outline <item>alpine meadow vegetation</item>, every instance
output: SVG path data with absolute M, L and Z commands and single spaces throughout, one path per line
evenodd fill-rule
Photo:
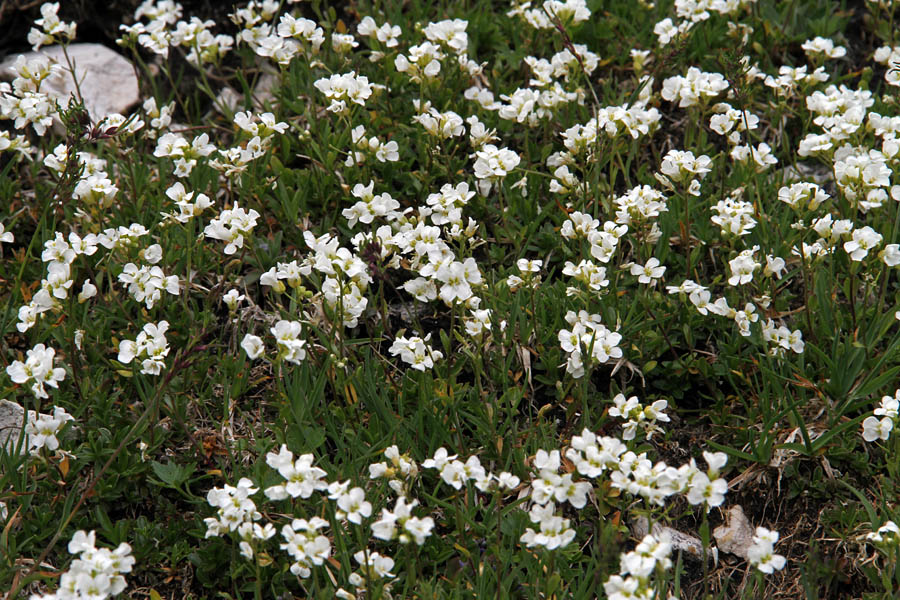
M 894 598 L 900 582 L 900 179 L 900 8 L 891 0 L 696 0 L 374 1 L 254 0 L 206 13 L 170 0 L 135 0 L 109 38 L 134 66 L 142 100 L 123 114 L 91 114 L 70 53 L 91 18 L 72 1 L 37 5 L 0 89 L 0 360 L 0 440 L 0 596 L 5 600 L 137 598 L 580 599 Z M 74 76 L 75 93 L 61 99 L 48 88 Z M 59 46 L 64 60 L 24 53 Z

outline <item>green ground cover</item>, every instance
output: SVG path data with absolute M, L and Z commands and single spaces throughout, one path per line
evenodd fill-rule
M 72 77 L 70 61 L 19 60 L 0 100 L 0 396 L 27 411 L 0 452 L 0 594 L 13 598 L 891 598 L 899 586 L 898 436 L 900 185 L 892 171 L 900 166 L 900 55 L 892 2 L 722 0 L 490 2 L 252 2 L 231 9 L 148 0 L 121 15 L 122 28 L 93 21 L 135 65 L 143 101 L 127 114 L 89 115 L 80 89 L 63 101 L 45 93 L 54 79 Z M 76 44 L 92 16 L 82 2 L 20 8 L 34 26 L 21 49 Z

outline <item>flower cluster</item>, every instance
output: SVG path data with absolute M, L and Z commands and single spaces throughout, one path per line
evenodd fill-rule
M 487 196 L 495 183 L 499 183 L 513 170 L 520 164 L 520 156 L 507 148 L 498 148 L 492 144 L 487 144 L 475 153 L 474 173 L 478 181 L 476 185 L 480 194 Z
M 28 451 L 35 455 L 44 447 L 52 451 L 59 449 L 59 441 L 57 436 L 62 430 L 67 422 L 76 420 L 64 408 L 54 405 L 52 415 L 39 414 L 29 409 L 24 429 L 25 439 Z
M 340 246 L 338 239 L 327 233 L 317 238 L 307 230 L 304 234 L 304 240 L 310 251 L 303 266 L 298 270 L 301 274 L 315 270 L 325 276 L 321 289 L 322 296 L 333 320 L 340 323 L 345 327 L 356 327 L 360 317 L 368 305 L 368 299 L 363 294 L 372 280 L 366 263 L 357 255 L 346 248 Z
M 163 290 L 172 295 L 180 295 L 180 285 L 176 275 L 166 276 L 160 267 L 143 265 L 139 267 L 133 263 L 127 263 L 117 278 L 121 283 L 128 286 L 128 291 L 137 302 L 144 302 L 148 310 L 152 308 L 161 299 Z
M 369 479 L 387 479 L 389 487 L 399 495 L 406 495 L 413 480 L 419 473 L 418 464 L 407 454 L 400 454 L 398 446 L 392 445 L 385 449 L 384 456 L 388 461 L 369 464 Z
M 205 133 L 196 136 L 190 141 L 179 133 L 165 133 L 158 138 L 156 147 L 153 155 L 160 158 L 165 157 L 173 159 L 174 165 L 173 174 L 179 177 L 188 177 L 201 159 L 205 159 L 217 151 L 217 147 L 209 141 L 209 135 Z
M 892 431 L 900 418 L 900 390 L 897 390 L 894 396 L 886 395 L 882 397 L 879 407 L 874 410 L 874 416 L 870 416 L 865 419 L 862 424 L 863 428 L 862 435 L 863 439 L 867 442 L 872 442 L 879 439 L 885 441 L 889 439 Z
M 177 182 L 166 190 L 166 196 L 173 201 L 178 209 L 178 213 L 160 213 L 165 219 L 184 224 L 189 222 L 194 218 L 198 216 L 213 205 L 212 201 L 205 193 L 198 193 L 194 200 L 194 192 L 188 192 L 181 182 Z
M 609 415 L 620 418 L 626 421 L 623 430 L 623 439 L 627 441 L 635 439 L 637 428 L 641 429 L 648 440 L 656 433 L 661 433 L 662 429 L 656 422 L 669 422 L 669 417 L 663 412 L 668 404 L 666 400 L 658 400 L 647 406 L 642 405 L 636 396 L 632 396 L 626 399 L 624 394 L 618 393 L 613 400 L 615 406 L 609 409 Z
M 215 22 L 211 20 L 204 21 L 196 17 L 192 17 L 189 21 L 178 21 L 168 41 L 171 46 L 180 46 L 188 50 L 185 58 L 191 64 L 198 67 L 210 63 L 219 63 L 220 59 L 234 46 L 234 38 L 226 34 L 214 34 L 209 30 L 215 26 Z
M 76 22 L 67 23 L 60 20 L 58 14 L 60 6 L 58 2 L 51 3 L 47 2 L 40 6 L 41 17 L 34 22 L 37 27 L 32 27 L 29 32 L 27 38 L 32 47 L 36 51 L 42 46 L 68 42 L 74 39 L 76 34 Z
M 566 24 L 576 24 L 589 20 L 591 13 L 584 0 L 545 0 L 538 6 L 531 8 L 532 3 L 513 0 L 513 7 L 506 16 L 517 16 L 535 29 L 552 29 L 557 21 Z
M 690 194 L 694 196 L 700 196 L 700 181 L 711 171 L 712 159 L 704 154 L 697 157 L 690 151 L 670 150 L 663 158 L 659 172 L 656 176 L 659 182 L 669 190 L 676 190 L 677 183 Z
M 740 110 L 733 108 L 729 103 L 721 102 L 714 105 L 713 110 L 717 113 L 710 117 L 709 126 L 716 133 L 726 137 L 729 143 L 735 145 L 739 144 L 741 137 L 741 132 L 757 129 L 759 125 L 759 117 L 751 112 L 744 110 Z
M 419 504 L 417 500 L 408 501 L 405 496 L 398 496 L 393 509 L 383 508 L 377 521 L 373 522 L 371 526 L 372 534 L 375 538 L 387 541 L 396 539 L 402 544 L 406 544 L 412 541 L 421 546 L 430 535 L 434 527 L 434 520 L 430 517 L 419 518 L 413 515 L 412 510 Z
M 517 291 L 525 286 L 534 289 L 539 288 L 541 283 L 541 277 L 539 273 L 543 264 L 543 260 L 532 260 L 523 258 L 517 260 L 516 266 L 520 275 L 511 275 L 507 278 L 506 282 L 511 291 Z
M 589 482 L 581 481 L 575 481 L 573 473 L 558 474 L 561 467 L 561 456 L 559 450 L 546 451 L 542 449 L 535 454 L 533 465 L 538 475 L 531 480 L 531 498 L 535 503 L 543 505 L 554 500 L 560 502 L 568 502 L 575 508 L 582 508 L 586 505 L 588 492 L 593 488 Z
M 366 137 L 366 131 L 365 126 L 359 125 L 351 131 L 352 142 L 355 150 L 349 152 L 344 166 L 351 167 L 364 164 L 367 155 L 373 155 L 379 163 L 398 162 L 400 158 L 398 142 L 391 140 L 383 143 L 377 136 Z
M 15 128 L 22 130 L 31 125 L 37 135 L 44 135 L 48 127 L 52 126 L 53 118 L 57 112 L 55 103 L 49 95 L 40 91 L 43 81 L 58 81 L 63 75 L 62 67 L 44 56 L 28 60 L 21 54 L 16 60 L 11 71 L 16 75 L 11 84 L 0 85 L 0 119 L 11 119 Z M 22 152 L 26 152 L 25 139 L 20 143 L 16 137 L 15 145 Z M 9 141 L 10 148 L 14 141 Z
M 524 543 L 526 547 L 541 546 L 549 550 L 565 547 L 575 538 L 576 534 L 575 530 L 571 528 L 570 520 L 555 513 L 556 507 L 552 501 L 544 505 L 534 504 L 529 512 L 529 518 L 531 522 L 538 525 L 538 532 L 528 526 L 520 538 L 520 542 Z
M 762 172 L 766 170 L 771 166 L 777 164 L 778 160 L 772 153 L 771 147 L 766 142 L 761 142 L 755 147 L 747 145 L 735 145 L 732 149 L 730 155 L 736 162 L 748 164 L 752 161 L 756 172 Z
M 808 56 L 813 57 L 818 55 L 822 55 L 827 58 L 834 59 L 845 57 L 847 52 L 845 47 L 839 46 L 835 46 L 833 40 L 818 36 L 811 40 L 806 40 L 801 47 Z
M 611 330 L 601 323 L 601 316 L 594 314 L 589 314 L 585 311 L 581 311 L 577 314 L 573 311 L 567 311 L 565 319 L 572 329 L 561 329 L 558 335 L 561 348 L 567 353 L 566 371 L 576 379 L 584 376 L 585 369 L 624 356 L 619 344 L 623 338 L 620 333 Z
M 329 486 L 323 479 L 327 474 L 323 469 L 313 466 L 314 458 L 312 454 L 304 454 L 294 459 L 293 453 L 283 444 L 278 453 L 270 452 L 266 454 L 266 463 L 280 474 L 288 482 L 266 488 L 265 495 L 272 500 L 282 500 L 288 498 L 308 498 L 316 491 L 326 490 Z
M 330 112 L 342 114 L 349 111 L 348 101 L 361 106 L 365 106 L 366 100 L 373 94 L 373 88 L 366 76 L 359 76 L 354 72 L 343 74 L 334 74 L 329 77 L 317 80 L 314 85 L 330 102 L 328 108 Z
M 244 524 L 250 524 L 252 530 L 253 521 L 258 521 L 263 517 L 250 497 L 260 491 L 249 478 L 241 478 L 235 487 L 226 484 L 221 488 L 211 488 L 207 495 L 207 501 L 212 507 L 217 508 L 217 517 L 209 517 L 204 519 L 207 529 L 205 538 L 220 536 L 227 532 L 236 531 Z
M 394 578 L 395 576 L 391 571 L 395 564 L 394 560 L 388 556 L 383 556 L 377 552 L 366 549 L 356 552 L 353 556 L 355 560 L 361 567 L 348 577 L 348 582 L 356 588 L 359 594 L 374 582 L 384 579 Z M 341 588 L 336 591 L 335 596 L 342 600 L 357 600 L 357 595 L 346 591 Z M 383 583 L 384 591 L 390 591 L 390 583 Z
M 707 511 L 722 504 L 727 490 L 727 482 L 718 476 L 720 469 L 727 463 L 727 456 L 723 453 L 714 453 L 702 452 L 709 468 L 705 472 L 698 468 L 694 459 L 676 468 L 661 462 L 654 464 L 646 457 L 646 453 L 636 454 L 631 451 L 625 451 L 619 458 L 620 464 L 616 465 L 610 476 L 613 487 L 626 491 L 633 495 L 642 497 L 652 504 L 663 506 L 665 498 L 677 493 L 683 493 L 691 505 L 704 505 Z
M 156 324 L 150 323 L 145 324 L 135 340 L 123 340 L 119 343 L 118 360 L 124 364 L 129 364 L 132 360 L 137 359 L 141 361 L 141 374 L 159 375 L 165 365 L 165 360 L 170 350 L 165 334 L 168 329 L 169 323 L 164 320 Z
M 622 554 L 620 558 L 620 569 L 619 574 L 611 576 L 604 584 L 604 590 L 609 600 L 649 599 L 657 596 L 652 576 L 659 569 L 666 571 L 672 567 L 672 562 L 669 557 L 672 549 L 672 544 L 648 534 L 641 541 L 633 551 Z
M 783 356 L 786 351 L 790 350 L 797 354 L 802 354 L 805 348 L 805 344 L 802 338 L 802 332 L 798 329 L 792 330 L 783 325 L 777 327 L 773 319 L 768 319 L 762 326 L 763 339 L 772 345 L 769 353 L 774 356 Z
M 28 350 L 25 362 L 16 360 L 6 367 L 6 372 L 14 383 L 25 385 L 30 383 L 30 390 L 36 398 L 48 398 L 49 396 L 44 386 L 47 385 L 56 389 L 65 376 L 65 369 L 61 367 L 53 367 L 56 350 L 41 343 Z
M 476 488 L 483 492 L 488 492 L 495 485 L 502 489 L 514 489 L 520 482 L 519 478 L 507 472 L 503 472 L 497 475 L 488 472 L 481 464 L 477 456 L 471 456 L 464 462 L 457 459 L 457 455 L 450 455 L 446 449 L 441 447 L 434 453 L 433 457 L 425 460 L 422 464 L 424 468 L 437 470 L 442 480 L 455 489 L 460 490 L 469 481 L 473 481 Z
M 280 320 L 270 330 L 276 341 L 276 356 L 275 361 L 284 361 L 294 364 L 300 364 L 306 357 L 306 341 L 300 338 L 302 331 L 302 324 L 296 321 Z M 245 351 L 250 359 L 256 359 L 263 355 L 265 347 L 261 338 L 251 334 L 246 334 L 240 345 Z
M 310 519 L 295 519 L 289 524 L 284 525 L 281 531 L 284 543 L 280 544 L 280 548 L 288 553 L 293 560 L 289 570 L 295 575 L 306 579 L 312 574 L 311 567 L 321 565 L 328 559 L 331 553 L 331 541 L 319 531 L 328 526 L 328 522 L 318 516 Z
M 616 212 L 616 223 L 627 226 L 633 231 L 636 237 L 651 244 L 656 242 L 662 234 L 655 220 L 664 212 L 668 212 L 665 194 L 647 185 L 633 187 L 625 194 L 615 198 Z
M 250 237 L 260 215 L 255 209 L 245 210 L 236 204 L 230 209 L 224 210 L 205 227 L 204 233 L 207 237 L 226 242 L 225 255 L 235 254 L 237 250 L 243 248 L 245 236 Z
M 720 228 L 722 235 L 727 236 L 745 236 L 751 232 L 758 222 L 754 219 L 755 209 L 751 203 L 741 200 L 740 196 L 743 190 L 735 190 L 731 197 L 718 201 L 716 205 L 711 208 L 717 213 L 709 219 Z
M 282 14 L 275 29 L 267 21 L 271 20 L 272 14 L 254 14 L 253 4 L 235 12 L 235 21 L 244 27 L 237 38 L 251 47 L 258 56 L 269 58 L 282 66 L 287 66 L 295 58 L 302 54 L 312 62 L 312 56 L 318 53 L 325 40 L 324 30 L 313 21 L 305 18 L 297 18 L 289 13 Z
M 444 357 L 442 352 L 432 349 L 428 343 L 431 337 L 430 333 L 423 338 L 416 336 L 407 337 L 403 336 L 396 338 L 389 349 L 390 354 L 395 356 L 399 355 L 402 361 L 408 364 L 414 369 L 424 371 L 433 368 L 435 360 L 440 360 Z
M 79 255 L 93 256 L 102 238 L 91 233 L 83 237 L 74 232 L 69 233 L 68 240 L 59 232 L 55 232 L 53 239 L 45 242 L 41 256 L 47 267 L 45 278 L 41 282 L 40 289 L 34 294 L 29 302 L 19 308 L 17 330 L 24 332 L 33 327 L 42 314 L 51 310 L 58 310 L 61 306 L 60 300 L 66 300 L 74 283 L 72 265 Z M 78 296 L 78 301 L 83 303 L 96 294 L 96 287 L 89 281 L 85 281 Z
M 724 76 L 718 73 L 706 73 L 695 67 L 690 67 L 685 76 L 674 76 L 663 81 L 661 93 L 662 98 L 671 102 L 678 102 L 678 106 L 682 108 L 694 106 L 713 98 L 728 89 L 729 85 Z
M 785 557 L 774 552 L 774 547 L 778 540 L 779 536 L 779 532 L 769 530 L 763 527 L 757 527 L 755 534 L 752 539 L 752 544 L 747 552 L 748 561 L 760 571 L 767 574 L 771 574 L 776 570 L 780 570 L 784 568 L 786 561 Z
M 378 44 L 382 44 L 386 48 L 396 48 L 399 44 L 398 38 L 402 33 L 401 27 L 387 23 L 378 26 L 371 16 L 364 16 L 357 27 L 357 31 L 360 36 L 372 38 L 373 36 Z M 377 49 L 372 51 L 370 58 L 371 62 L 376 62 L 382 59 L 385 53 Z
M 395 220 L 399 215 L 400 204 L 397 200 L 393 199 L 389 193 L 374 194 L 374 181 L 370 181 L 367 186 L 358 183 L 351 189 L 351 194 L 360 200 L 351 207 L 342 211 L 342 215 L 348 220 L 348 227 L 354 228 L 358 222 L 371 225 L 375 218 L 384 218 L 388 220 Z
M 33 594 L 29 600 L 80 600 L 86 598 L 101 600 L 120 594 L 126 589 L 127 583 L 123 574 L 130 573 L 136 561 L 132 554 L 130 544 L 120 543 L 114 550 L 96 547 L 95 531 L 87 532 L 79 529 L 73 536 L 68 545 L 68 553 L 79 556 L 71 562 L 68 570 L 62 573 L 59 580 L 59 587 L 55 593 L 41 595 Z
M 408 55 L 400 54 L 396 57 L 394 63 L 398 72 L 406 74 L 415 84 L 435 79 L 441 70 L 441 60 L 446 57 L 440 47 L 427 41 L 419 45 L 411 46 L 408 51 Z
M 341 482 L 337 481 L 333 482 L 328 485 L 328 497 L 336 502 L 337 508 L 335 515 L 339 519 L 345 519 L 349 522 L 357 525 L 361 524 L 363 519 L 370 517 L 372 513 L 372 504 L 366 500 L 365 491 L 362 487 L 350 487 L 350 480 Z

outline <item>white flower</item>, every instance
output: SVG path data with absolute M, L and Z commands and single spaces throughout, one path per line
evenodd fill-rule
M 880 257 L 887 266 L 892 267 L 900 265 L 900 244 L 888 244 L 880 254 Z
M 403 544 L 413 540 L 421 546 L 430 535 L 435 523 L 431 517 L 419 518 L 412 515 L 412 509 L 418 505 L 418 501 L 407 502 L 406 498 L 402 495 L 397 498 L 393 511 L 384 508 L 378 521 L 371 525 L 372 535 L 378 539 L 390 540 L 396 537 Z
M 846 48 L 839 46 L 835 46 L 833 40 L 821 37 L 817 37 L 813 39 L 805 41 L 801 47 L 810 58 L 815 55 L 822 54 L 828 58 L 840 58 L 846 56 Z
M 235 289 L 232 289 L 222 296 L 222 301 L 228 306 L 229 310 L 236 310 L 240 302 L 244 300 L 245 296 L 239 293 L 239 291 Z
M 3 223 L 0 223 L 0 243 L 14 243 L 14 238 L 12 232 L 5 231 Z
M 890 438 L 890 435 L 893 428 L 894 422 L 891 418 L 886 416 L 880 419 L 874 416 L 869 416 L 862 423 L 863 429 L 862 436 L 865 441 L 870 442 L 880 439 L 886 441 Z
M 477 179 L 479 192 L 483 195 L 487 195 L 493 183 L 498 182 L 504 178 L 520 164 L 520 156 L 507 148 L 498 148 L 492 144 L 487 144 L 475 153 L 474 173 Z
M 762 527 L 757 527 L 756 534 L 753 538 L 753 543 L 747 552 L 747 557 L 751 565 L 755 566 L 763 573 L 771 574 L 776 570 L 780 570 L 785 566 L 786 560 L 784 556 L 774 553 L 774 548 L 779 536 L 778 532 L 768 530 Z
M 856 229 L 852 232 L 852 239 L 844 243 L 843 247 L 853 261 L 862 261 L 867 255 L 869 250 L 875 247 L 881 243 L 883 237 L 875 231 L 869 225 L 862 228 Z
M 357 524 L 361 523 L 363 518 L 368 518 L 372 513 L 372 504 L 366 501 L 364 489 L 357 487 L 351 489 L 347 492 L 339 496 L 337 503 L 339 510 L 335 515 L 339 518 L 345 518 L 350 522 Z
M 448 451 L 441 446 L 434 454 L 433 458 L 426 459 L 422 464 L 423 468 L 435 469 L 440 471 L 450 462 L 456 459 L 458 455 L 449 455 Z
M 241 342 L 241 346 L 247 354 L 250 359 L 255 359 L 259 357 L 264 353 L 265 349 L 262 339 L 257 336 L 249 334 L 246 334 Z
M 889 520 L 884 523 L 878 530 L 867 534 L 866 539 L 879 544 L 882 543 L 892 543 L 896 544 L 900 539 L 900 527 L 893 521 Z
M 642 266 L 638 264 L 631 264 L 630 273 L 637 276 L 639 283 L 649 284 L 662 277 L 666 270 L 666 266 L 660 266 L 660 262 L 657 258 L 653 257 L 648 260 L 646 264 Z
M 152 308 L 162 297 L 162 290 L 174 296 L 180 294 L 180 284 L 176 275 L 166 276 L 160 267 L 156 266 L 149 267 L 145 265 L 139 267 L 133 263 L 127 263 L 117 278 L 121 283 L 128 286 L 128 291 L 137 302 L 144 302 L 148 309 Z
M 140 253 L 142 258 L 147 262 L 151 264 L 155 264 L 159 262 L 162 258 L 162 247 L 158 244 L 154 244 L 149 246 Z
M 520 478 L 510 473 L 506 472 L 501 472 L 497 479 L 498 484 L 501 489 L 505 489 L 512 490 L 516 488 L 521 482 Z

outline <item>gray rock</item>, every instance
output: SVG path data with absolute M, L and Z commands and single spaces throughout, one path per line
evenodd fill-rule
M 140 102 L 138 79 L 131 63 L 119 54 L 101 44 L 70 44 L 66 50 L 74 67 L 86 108 L 95 122 L 112 113 L 126 114 L 131 107 Z M 61 106 L 65 106 L 77 89 L 60 46 L 50 46 L 35 52 L 25 53 L 26 59 L 31 60 L 42 55 L 53 59 L 67 70 L 64 77 L 49 79 L 42 84 L 41 91 L 46 92 L 58 100 Z M 12 66 L 19 55 L 13 55 L 7 57 L 0 65 L 0 77 L 11 80 L 14 76 Z
M 674 551 L 683 551 L 686 558 L 702 561 L 703 551 L 702 541 L 697 537 L 655 522 L 651 528 L 647 517 L 639 516 L 631 520 L 631 528 L 633 535 L 640 540 L 649 533 L 659 540 L 664 540 L 671 544 Z M 708 559 L 715 561 L 717 557 L 717 549 L 713 547 L 708 549 L 707 555 Z
M 24 416 L 25 412 L 24 408 L 13 402 L 4 399 L 0 401 L 0 448 L 6 448 L 10 451 L 14 450 L 16 444 L 20 433 L 24 426 Z M 23 440 L 23 449 L 26 445 Z

